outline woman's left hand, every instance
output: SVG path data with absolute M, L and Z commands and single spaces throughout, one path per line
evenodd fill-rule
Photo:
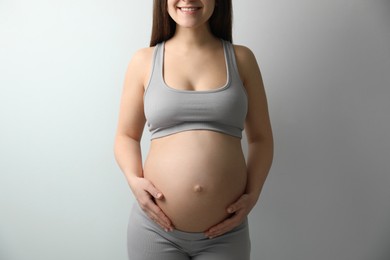
M 205 231 L 205 235 L 209 238 L 213 238 L 221 235 L 231 230 L 242 223 L 252 209 L 256 205 L 257 197 L 252 196 L 249 194 L 243 194 L 236 202 L 232 204 L 227 208 L 227 212 L 233 215 L 223 221 Z

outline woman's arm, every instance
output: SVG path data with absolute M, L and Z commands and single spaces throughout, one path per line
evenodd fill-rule
M 143 103 L 144 87 L 147 81 L 153 49 L 147 48 L 141 50 L 136 53 L 130 62 L 125 77 L 121 100 L 119 116 L 114 148 L 115 157 L 118 164 L 124 174 L 131 189 L 134 195 L 141 207 L 147 214 L 151 218 L 167 230 L 172 230 L 171 222 L 151 198 L 158 199 L 163 199 L 163 194 L 155 188 L 153 184 L 143 177 L 143 172 L 140 143 L 145 122 Z
M 262 79 L 260 70 L 256 61 L 255 57 L 251 51 L 247 49 L 240 54 L 237 52 L 240 73 L 244 76 L 244 84 L 248 93 L 249 105 L 248 112 L 245 124 L 248 146 L 248 156 L 247 161 L 248 179 L 246 193 L 251 196 L 255 204 L 260 195 L 263 186 L 271 166 L 273 158 L 273 137 L 269 115 L 266 95 Z
M 260 195 L 263 185 L 266 179 L 272 163 L 273 157 L 273 139 L 271 126 L 269 116 L 266 96 L 260 70 L 255 57 L 249 49 L 243 46 L 235 46 L 236 59 L 240 75 L 248 94 L 248 111 L 245 123 L 245 129 L 247 137 L 248 145 L 247 172 L 248 176 L 246 189 L 244 194 L 234 203 L 227 208 L 227 212 L 232 214 L 231 217 L 216 225 L 205 232 L 206 236 L 213 237 L 221 235 L 231 230 L 242 222 L 256 204 Z

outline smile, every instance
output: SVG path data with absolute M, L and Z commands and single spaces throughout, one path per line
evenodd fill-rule
M 197 11 L 201 9 L 200 7 L 178 7 L 178 9 L 179 9 L 183 12 L 188 13 L 192 13 Z

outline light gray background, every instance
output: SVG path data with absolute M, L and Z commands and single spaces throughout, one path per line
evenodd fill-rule
M 250 215 L 253 259 L 270 260 L 390 260 L 390 101 L 390 0 L 281 0 L 245 0 L 235 2 L 234 38 L 236 43 L 247 45 L 255 52 L 263 74 L 275 137 L 275 161 L 258 205 Z M 151 1 L 97 0 L 58 1 L 50 0 L 0 0 L 0 260 L 126 260 L 126 220 L 133 198 L 122 174 L 115 163 L 112 150 L 121 89 L 128 61 L 136 50 L 148 45 L 151 22 Z M 146 133 L 143 145 L 145 155 L 149 137 Z

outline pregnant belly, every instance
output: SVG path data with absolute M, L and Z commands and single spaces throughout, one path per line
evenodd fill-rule
M 164 195 L 164 199 L 156 201 L 158 205 L 171 220 L 177 229 L 189 232 L 201 232 L 229 217 L 226 208 L 243 194 L 246 184 L 246 166 L 239 139 L 214 132 L 188 131 L 152 141 L 151 147 L 144 168 L 144 177 L 151 181 Z

